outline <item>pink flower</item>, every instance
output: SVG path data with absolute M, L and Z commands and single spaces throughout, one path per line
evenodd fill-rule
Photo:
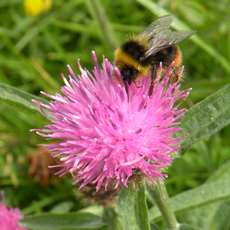
M 1 192 L 2 198 L 3 200 L 1 205 L 0 203 L 0 229 L 3 230 L 26 230 L 28 229 L 18 226 L 18 221 L 22 219 L 24 217 L 20 214 L 20 210 L 17 208 L 11 208 L 8 210 L 4 202 L 4 194 L 2 190 Z
M 97 183 L 97 190 L 103 185 L 107 188 L 110 178 L 116 179 L 115 189 L 121 181 L 126 186 L 129 178 L 132 174 L 134 169 L 138 169 L 154 181 L 154 178 L 165 178 L 167 175 L 161 173 L 161 168 L 170 165 L 172 159 L 169 155 L 178 150 L 182 137 L 172 139 L 172 135 L 181 128 L 174 127 L 181 123 L 177 121 L 185 114 L 186 109 L 177 110 L 178 106 L 185 100 L 188 95 L 190 89 L 179 92 L 180 85 L 168 85 L 168 83 L 171 72 L 167 72 L 160 82 L 160 73 L 157 79 L 152 96 L 148 98 L 148 91 L 150 82 L 149 77 L 144 77 L 137 83 L 143 87 L 138 88 L 132 83 L 129 88 L 129 102 L 123 83 L 120 84 L 114 80 L 114 72 L 121 79 L 119 71 L 105 59 L 102 65 L 104 69 L 100 70 L 94 51 L 93 56 L 95 67 L 92 76 L 88 70 L 83 70 L 79 63 L 79 68 L 82 74 L 77 78 L 69 65 L 68 67 L 70 74 L 69 81 L 62 75 L 64 81 L 66 85 L 61 88 L 62 92 L 65 96 L 58 94 L 54 96 L 42 93 L 54 100 L 48 105 L 42 104 L 41 102 L 35 101 L 39 106 L 41 110 L 52 123 L 41 130 L 36 130 L 39 135 L 53 139 L 62 139 L 58 143 L 49 145 L 47 149 L 53 153 L 53 157 L 61 157 L 62 164 L 57 166 L 63 168 L 58 172 L 61 176 L 69 171 L 73 176 L 76 182 L 82 182 L 80 188 L 90 182 Z M 48 109 L 53 118 L 44 113 L 42 107 Z M 178 105 L 174 107 L 174 102 L 182 98 Z

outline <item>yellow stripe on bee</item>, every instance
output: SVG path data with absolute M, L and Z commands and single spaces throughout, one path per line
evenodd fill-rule
M 116 60 L 120 65 L 120 63 L 124 63 L 124 64 L 132 67 L 140 72 L 144 75 L 148 75 L 149 71 L 149 70 L 151 67 L 150 65 L 144 66 L 140 65 L 134 58 L 125 52 L 120 48 L 118 48 L 115 52 L 115 56 Z

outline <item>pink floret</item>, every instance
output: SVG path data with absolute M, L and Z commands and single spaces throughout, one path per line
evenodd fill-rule
M 3 200 L 1 204 L 0 205 L 0 230 L 26 230 L 28 229 L 19 226 L 18 223 L 23 217 L 21 214 L 19 209 L 17 208 L 13 208 L 7 209 L 7 207 L 4 202 L 4 194 L 5 193 L 1 192 Z

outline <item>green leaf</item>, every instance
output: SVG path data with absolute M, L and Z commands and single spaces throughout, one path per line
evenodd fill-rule
M 221 201 L 217 202 L 206 205 L 192 210 L 179 215 L 180 222 L 184 223 L 188 223 L 192 225 L 195 229 L 196 230 L 211 230 L 211 225 L 212 219 L 215 214 L 215 213 L 220 205 Z M 222 201 L 222 202 L 226 202 L 224 201 Z
M 212 223 L 211 230 L 229 230 L 230 224 L 230 220 L 229 216 L 230 210 L 230 201 L 227 201 L 222 203 L 217 211 L 214 216 L 212 220 Z
M 226 222 L 225 221 L 224 213 L 221 213 L 222 204 L 220 203 L 226 203 L 226 201 L 212 203 L 211 204 L 203 206 L 185 213 L 182 215 L 180 215 L 180 218 L 181 222 L 188 223 L 192 224 L 195 228 L 197 230 L 216 230 L 216 228 L 211 228 L 214 226 L 217 227 L 218 224 L 222 227 L 221 222 Z M 205 183 L 212 183 L 218 181 L 230 180 L 230 161 L 228 161 L 215 171 L 208 179 Z M 217 224 L 219 218 L 220 219 L 220 223 L 218 223 Z M 227 203 L 229 202 L 228 200 Z
M 46 100 L 28 93 L 11 86 L 1 83 L 0 84 L 0 101 L 1 101 L 21 110 L 22 111 L 38 119 L 43 122 L 47 123 L 47 119 L 41 112 L 37 104 L 33 102 L 32 103 L 32 99 L 39 101 L 45 104 L 49 104 L 50 103 Z M 49 115 L 48 110 L 44 109 L 45 113 Z
M 229 216 L 230 210 L 230 201 L 226 201 L 228 202 L 222 202 L 212 219 L 211 228 L 209 229 L 214 230 L 229 230 L 230 224 L 230 220 Z M 217 181 L 230 180 L 230 160 L 224 164 L 210 176 L 206 182 L 206 183 L 210 183 L 214 181 Z
M 194 230 L 196 229 L 191 226 L 192 225 L 185 224 L 180 224 L 178 230 Z
M 25 217 L 24 219 L 20 221 L 20 226 L 27 228 L 38 229 L 45 229 L 49 230 L 54 229 L 56 230 L 65 228 L 66 229 L 96 229 L 105 225 L 101 217 L 88 213 L 78 213 L 58 214 L 54 214 L 49 213 L 45 214 L 37 214 L 29 217 Z
M 125 226 L 126 230 L 140 230 L 144 229 L 146 230 L 150 229 L 148 218 L 147 206 L 145 198 L 145 186 L 143 185 L 136 186 L 135 188 L 130 184 L 128 188 L 124 187 L 123 187 L 118 200 L 118 209 L 121 219 L 122 219 Z
M 74 205 L 74 203 L 70 201 L 64 201 L 66 202 L 62 202 L 55 206 L 49 211 L 52 213 L 60 213 L 58 214 L 62 213 L 66 213 L 69 212 Z
M 78 213 L 90 213 L 96 215 L 102 216 L 103 214 L 104 208 L 101 206 L 97 205 L 93 204 L 95 205 L 92 204 L 92 205 L 86 207 L 78 211 Z
M 189 211 L 195 208 L 200 207 L 205 205 L 223 200 L 228 199 L 230 198 L 230 185 L 229 187 L 230 179 L 225 181 L 209 183 L 208 183 L 198 187 L 181 193 L 171 198 L 170 200 L 174 213 L 177 214 L 183 213 L 187 211 Z M 161 219 L 161 215 L 159 211 L 155 205 L 154 207 L 149 210 L 149 219 L 153 220 L 157 220 Z
M 217 181 L 230 180 L 230 160 L 227 161 L 227 162 L 222 165 L 221 166 L 221 167 L 216 170 L 207 180 L 206 183 L 209 183 Z
M 23 216 L 26 216 L 27 215 L 35 212 L 42 209 L 43 208 L 54 203 L 55 201 L 60 200 L 61 196 L 62 198 L 61 194 L 57 193 L 57 194 L 47 197 L 44 198 L 32 203 L 32 204 L 21 210 Z
M 113 207 L 107 206 L 104 208 L 103 219 L 105 222 L 109 230 L 125 230 L 123 223 L 116 212 L 115 211 Z
M 198 141 L 202 139 L 210 136 L 230 123 L 230 83 L 224 87 L 199 103 L 190 108 L 183 118 L 181 124 L 182 130 L 176 133 L 177 136 L 182 136 L 180 135 L 189 134 L 184 139 L 178 152 L 181 156 L 194 144 Z
M 160 230 L 160 228 L 154 223 L 150 223 L 150 229 L 153 230 Z

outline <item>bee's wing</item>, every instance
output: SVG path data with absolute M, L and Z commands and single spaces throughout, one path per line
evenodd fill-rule
M 177 44 L 183 41 L 191 36 L 197 32 L 195 30 L 191 31 L 186 30 L 176 31 L 172 31 L 168 30 L 167 32 L 166 30 L 165 36 L 167 40 L 171 41 L 172 44 Z
M 139 37 L 144 37 L 146 39 L 153 37 L 156 34 L 166 31 L 170 26 L 173 20 L 173 16 L 171 15 L 166 15 L 159 18 L 154 21 L 141 32 L 138 36 Z
M 168 31 L 163 31 L 148 39 L 149 48 L 144 54 L 143 60 L 144 59 L 145 59 L 153 54 L 158 52 L 159 51 L 175 44 L 177 44 L 181 42 L 194 34 L 197 31 L 188 31 L 184 30 L 180 31 L 176 31 L 166 30 Z

